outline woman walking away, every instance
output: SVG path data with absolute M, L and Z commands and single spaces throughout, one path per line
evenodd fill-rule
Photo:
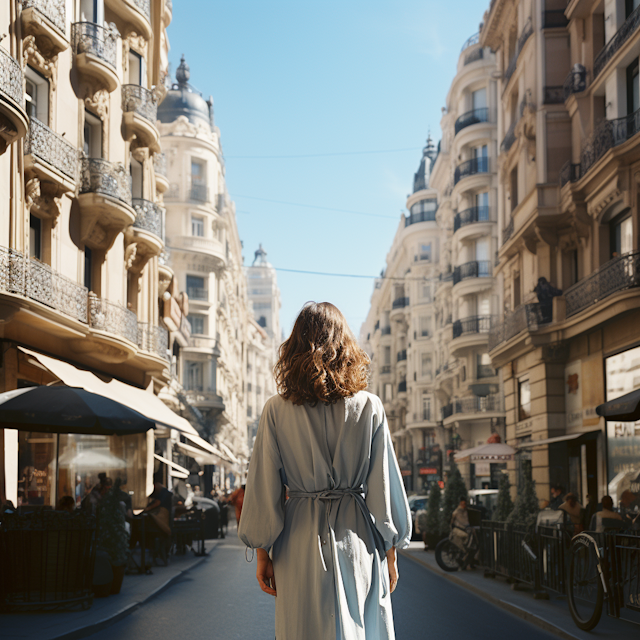
M 267 401 L 262 414 L 249 469 L 239 536 L 247 546 L 258 551 L 257 579 L 263 591 L 276 597 L 276 640 L 391 640 L 395 639 L 390 596 L 398 581 L 396 549 L 408 546 L 411 534 L 411 516 L 381 399 L 365 391 L 370 359 L 358 346 L 342 314 L 334 305 L 327 303 L 309 303 L 301 310 L 289 339 L 283 343 L 275 370 L 279 394 Z

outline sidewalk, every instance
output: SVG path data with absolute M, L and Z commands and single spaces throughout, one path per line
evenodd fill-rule
M 197 557 L 189 550 L 184 556 L 172 556 L 168 566 L 152 567 L 152 575 L 129 575 L 125 576 L 120 594 L 102 598 L 95 598 L 92 607 L 85 611 L 80 610 L 38 613 L 0 614 L 0 635 L 3 640 L 74 640 L 85 637 L 107 627 L 128 615 L 179 579 L 186 572 L 208 559 L 211 556 Z M 210 540 L 206 542 L 206 549 L 209 553 L 223 540 Z
M 618 640 L 637 640 L 640 633 L 640 626 L 626 620 L 617 620 L 606 615 L 606 603 L 600 622 L 592 632 L 581 631 L 573 622 L 565 597 L 556 596 L 550 592 L 550 600 L 535 600 L 531 591 L 524 588 L 515 590 L 502 578 L 485 578 L 483 569 L 449 573 L 442 571 L 437 564 L 433 551 L 425 552 L 423 542 L 412 542 L 409 548 L 400 553 L 455 584 L 472 592 L 476 595 L 545 630 L 568 640 L 593 640 L 599 638 L 610 638 L 614 637 Z

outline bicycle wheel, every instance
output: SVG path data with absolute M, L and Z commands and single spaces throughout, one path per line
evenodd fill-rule
M 459 561 L 461 558 L 461 550 L 448 539 L 446 537 L 436 545 L 435 552 L 435 557 L 440 568 L 447 572 L 454 572 L 459 570 L 460 566 Z
M 592 630 L 598 623 L 602 614 L 604 595 L 604 589 L 600 573 L 601 565 L 601 559 L 596 543 L 591 536 L 581 534 L 574 538 L 569 553 L 569 569 L 568 602 L 570 611 L 575 624 L 581 629 L 587 631 Z

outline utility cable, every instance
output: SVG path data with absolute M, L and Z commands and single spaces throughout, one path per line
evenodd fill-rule
M 274 267 L 276 271 L 309 275 L 351 278 L 365 279 L 388 280 L 414 281 L 425 282 L 439 281 L 439 278 L 417 277 L 408 277 L 380 275 L 376 276 L 360 274 L 331 273 L 327 272 L 322 272 Z
M 307 158 L 330 157 L 342 156 L 365 155 L 403 152 L 420 150 L 420 147 L 412 147 L 408 148 L 379 150 L 363 151 L 339 152 L 320 153 L 310 154 L 275 155 L 254 156 L 250 155 L 246 156 L 225 156 L 225 159 L 296 159 Z

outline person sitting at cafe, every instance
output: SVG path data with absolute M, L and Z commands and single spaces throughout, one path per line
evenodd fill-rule
M 94 486 L 89 494 L 85 496 L 82 502 L 82 508 L 84 511 L 88 511 L 93 515 L 97 514 L 98 505 L 103 495 L 106 494 L 113 485 L 113 480 L 103 472 L 98 474 L 99 482 Z
M 577 497 L 574 493 L 568 493 L 565 497 L 564 502 L 559 506 L 559 510 L 566 511 L 573 526 L 573 534 L 575 535 L 583 531 L 584 529 L 582 522 L 582 514 L 583 508 Z
M 149 501 L 147 506 L 143 511 L 143 513 L 149 514 L 157 527 L 157 530 L 165 536 L 171 537 L 171 528 L 170 524 L 172 509 L 173 494 L 165 487 L 159 479 L 154 480 L 154 491 L 149 497 Z
M 553 484 L 550 488 L 551 499 L 547 507 L 554 510 L 558 510 L 564 501 L 563 497 L 564 493 L 563 488 L 558 484 Z
M 76 505 L 75 500 L 72 496 L 67 495 L 61 497 L 58 501 L 56 507 L 56 511 L 65 511 L 69 513 L 74 513 Z
M 622 521 L 622 516 L 613 510 L 613 500 L 609 495 L 603 497 L 601 502 L 602 510 L 597 512 L 592 518 L 590 529 L 598 533 L 604 532 L 606 525 L 602 520 L 615 520 Z

